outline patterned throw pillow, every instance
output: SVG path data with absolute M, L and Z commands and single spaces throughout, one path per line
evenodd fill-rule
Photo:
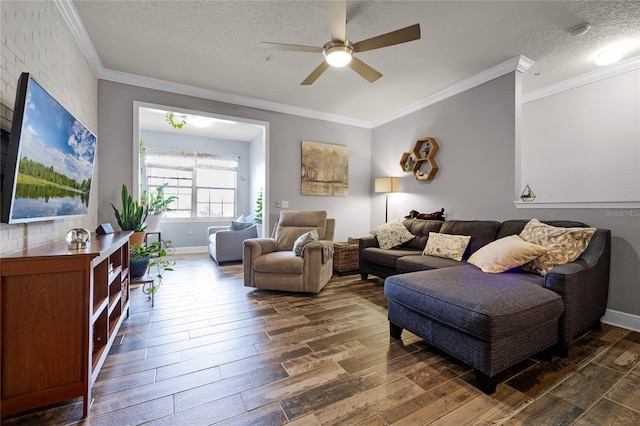
M 461 261 L 471 238 L 470 236 L 453 235 L 429 232 L 429 235 L 426 246 L 423 252 L 423 255 L 429 255 Z
M 254 225 L 254 224 L 245 222 L 232 221 L 229 227 L 230 230 L 242 230 L 247 228 Z
M 520 234 L 521 238 L 528 242 L 544 246 L 549 250 L 546 253 L 524 265 L 523 269 L 529 271 L 538 273 L 545 276 L 553 267 L 574 261 L 584 252 L 597 228 L 561 228 L 541 223 L 536 219 L 531 219 L 527 224 Z
M 317 230 L 313 230 L 305 233 L 298 237 L 294 243 L 293 250 L 295 256 L 301 257 L 304 247 L 308 244 L 312 242 L 318 241 L 319 238 Z
M 409 232 L 399 219 L 395 219 L 387 223 L 379 226 L 370 231 L 370 234 L 376 236 L 380 248 L 387 249 L 398 246 L 414 238 L 414 235 Z
M 516 267 L 521 266 L 547 252 L 547 248 L 543 246 L 526 242 L 517 235 L 511 235 L 492 242 L 484 246 L 471 255 L 468 262 L 480 268 L 483 272 L 490 273 L 500 273 Z

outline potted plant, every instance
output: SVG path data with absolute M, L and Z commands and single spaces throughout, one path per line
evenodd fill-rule
M 147 281 L 143 284 L 143 292 L 151 295 L 152 303 L 152 307 L 155 293 L 162 284 L 163 275 L 165 271 L 172 271 L 176 261 L 171 261 L 165 258 L 167 255 L 166 249 L 162 246 L 160 242 L 155 242 L 148 246 L 144 246 L 136 244 L 131 245 L 130 250 L 130 276 L 132 280 L 142 277 L 146 274 L 148 269 L 151 268 L 151 273 L 157 280 L 157 284 L 155 279 Z
M 258 193 L 258 197 L 256 201 L 255 220 L 256 225 L 259 237 L 262 237 L 262 225 L 263 203 L 263 192 L 262 187 Z
M 155 192 L 150 192 L 148 199 L 145 197 L 148 209 L 148 214 L 146 222 L 147 224 L 147 232 L 159 232 L 160 221 L 163 213 L 171 211 L 170 204 L 177 200 L 177 196 L 174 195 L 166 197 L 164 191 L 168 183 L 165 183 L 163 186 L 157 187 Z
M 124 183 L 122 186 L 121 197 L 122 209 L 120 212 L 112 202 L 111 204 L 113 209 L 119 226 L 124 231 L 134 231 L 134 235 L 130 236 L 130 244 L 135 244 L 142 245 L 144 241 L 146 224 L 144 223 L 146 219 L 148 212 L 147 206 L 141 204 L 136 200 L 135 202 Z

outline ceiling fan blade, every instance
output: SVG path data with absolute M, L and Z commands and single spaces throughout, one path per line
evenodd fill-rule
M 309 85 L 313 84 L 322 73 L 328 68 L 329 68 L 329 64 L 325 61 L 321 61 L 323 62 L 315 69 L 309 75 L 302 83 L 301 81 L 301 85 Z
M 383 75 L 368 65 L 361 61 L 355 57 L 352 57 L 351 62 L 347 65 L 371 83 L 375 82 L 378 79 Z
M 419 39 L 421 36 L 419 23 L 414 25 L 361 41 L 353 44 L 353 48 L 354 52 L 362 52 L 403 43 Z
M 344 42 L 346 39 L 346 0 L 330 0 L 327 2 L 328 16 L 328 25 L 332 41 L 337 41 Z
M 298 51 L 316 53 L 321 53 L 324 49 L 321 47 L 311 46 L 292 44 L 278 43 L 262 42 L 261 45 L 265 48 L 276 50 L 293 51 Z

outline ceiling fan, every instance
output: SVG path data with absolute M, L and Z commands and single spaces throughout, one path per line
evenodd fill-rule
M 414 25 L 364 40 L 354 43 L 346 39 L 346 0 L 333 1 L 328 0 L 328 21 L 331 40 L 321 47 L 291 44 L 263 42 L 263 47 L 279 50 L 308 52 L 315 53 L 323 53 L 325 59 L 300 85 L 312 85 L 322 73 L 331 66 L 338 67 L 348 66 L 372 84 L 383 75 L 354 56 L 354 53 L 367 51 L 403 43 L 419 39 L 421 35 L 419 23 Z

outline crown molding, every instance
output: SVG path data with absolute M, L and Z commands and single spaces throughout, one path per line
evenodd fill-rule
M 359 127 L 370 128 L 370 122 L 361 120 L 352 119 L 341 116 L 284 104 L 211 90 L 142 76 L 108 69 L 105 69 L 99 76 L 100 79 L 152 89 L 222 102 L 249 107 L 327 121 Z
M 576 77 L 565 80 L 542 88 L 522 95 L 522 102 L 523 104 L 560 93 L 566 91 L 604 79 L 640 68 L 640 56 L 636 56 L 626 60 L 601 68 L 585 73 Z
M 530 59 L 522 55 L 520 55 L 472 76 L 453 85 L 444 90 L 386 116 L 372 122 L 372 129 L 412 113 L 456 95 L 506 74 L 514 71 L 523 72 L 527 70 L 534 62 Z
M 98 78 L 105 69 L 81 20 L 71 0 L 54 0 L 55 5 L 77 43 L 90 66 Z

